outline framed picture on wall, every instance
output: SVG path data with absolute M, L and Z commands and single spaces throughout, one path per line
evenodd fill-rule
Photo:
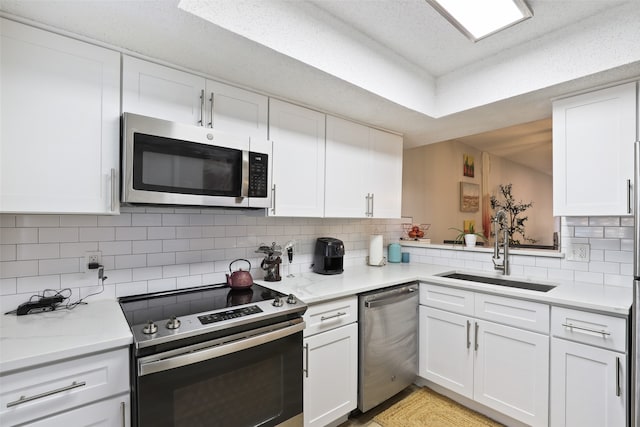
M 478 184 L 464 182 L 460 182 L 460 212 L 477 212 L 479 209 L 480 192 L 480 188 Z
M 463 175 L 466 177 L 474 177 L 474 157 L 468 154 L 463 154 Z

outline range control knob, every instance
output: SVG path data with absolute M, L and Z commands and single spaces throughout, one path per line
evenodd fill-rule
M 156 333 L 158 329 L 157 325 L 151 320 L 149 320 L 147 324 L 143 327 L 142 332 L 149 335 Z
M 167 323 L 166 324 L 166 328 L 169 329 L 173 330 L 179 328 L 181 324 L 181 321 L 174 316 L 171 316 Z
M 287 303 L 290 304 L 295 304 L 297 303 L 297 299 L 296 298 L 293 294 L 289 294 L 287 299 Z
M 273 306 L 278 307 L 282 307 L 284 303 L 283 302 L 281 298 L 276 296 L 274 299 L 274 301 L 272 303 Z

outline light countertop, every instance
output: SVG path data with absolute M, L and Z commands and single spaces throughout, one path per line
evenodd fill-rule
M 628 316 L 632 300 L 632 288 L 607 286 L 568 282 L 564 283 L 542 281 L 559 285 L 547 293 L 450 279 L 436 276 L 443 273 L 455 271 L 453 267 L 424 264 L 389 264 L 381 267 L 363 266 L 350 266 L 340 275 L 322 275 L 310 272 L 297 274 L 294 278 L 284 278 L 279 282 L 268 282 L 257 280 L 259 284 L 287 294 L 292 293 L 305 302 L 311 304 L 352 295 L 412 281 L 421 281 L 499 295 L 621 316 Z M 0 315 L 0 375 L 10 372 L 88 354 L 127 346 L 132 343 L 132 334 L 116 300 L 97 300 L 70 310 L 61 310 L 25 316 Z M 508 279 L 527 280 L 527 279 L 508 275 Z M 492 274 L 487 272 L 475 272 L 486 276 Z
M 96 300 L 69 310 L 60 310 L 23 316 L 9 315 L 0 315 L 0 374 L 88 354 L 127 346 L 132 343 L 132 335 L 125 318 L 116 300 Z
M 550 292 L 542 292 L 452 279 L 436 276 L 440 274 L 456 271 L 454 267 L 425 264 L 390 263 L 381 267 L 365 266 L 347 267 L 343 273 L 338 275 L 322 275 L 314 273 L 302 273 L 293 278 L 284 278 L 279 282 L 256 281 L 262 285 L 287 294 L 291 293 L 308 304 L 311 304 L 412 281 L 421 281 L 498 295 L 599 312 L 621 316 L 628 316 L 632 300 L 632 288 L 533 279 L 514 276 L 503 276 L 484 271 L 476 272 L 467 269 L 461 270 L 466 273 L 505 278 L 509 280 L 531 281 L 539 283 L 557 285 Z

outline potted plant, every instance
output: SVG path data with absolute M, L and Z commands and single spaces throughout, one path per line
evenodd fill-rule
M 477 238 L 480 237 L 483 241 L 487 240 L 484 235 L 480 233 L 476 233 L 473 224 L 471 224 L 468 230 L 464 230 L 452 227 L 448 229 L 454 230 L 459 232 L 454 241 L 454 242 L 459 243 L 465 242 L 465 246 L 470 247 L 476 247 Z

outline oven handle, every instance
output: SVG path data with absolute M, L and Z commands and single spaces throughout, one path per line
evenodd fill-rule
M 293 325 L 261 334 L 219 345 L 214 346 L 164 359 L 146 362 L 141 362 L 139 366 L 139 376 L 147 375 L 196 363 L 234 353 L 253 347 L 280 339 L 301 331 L 305 328 L 305 322 L 300 322 Z

